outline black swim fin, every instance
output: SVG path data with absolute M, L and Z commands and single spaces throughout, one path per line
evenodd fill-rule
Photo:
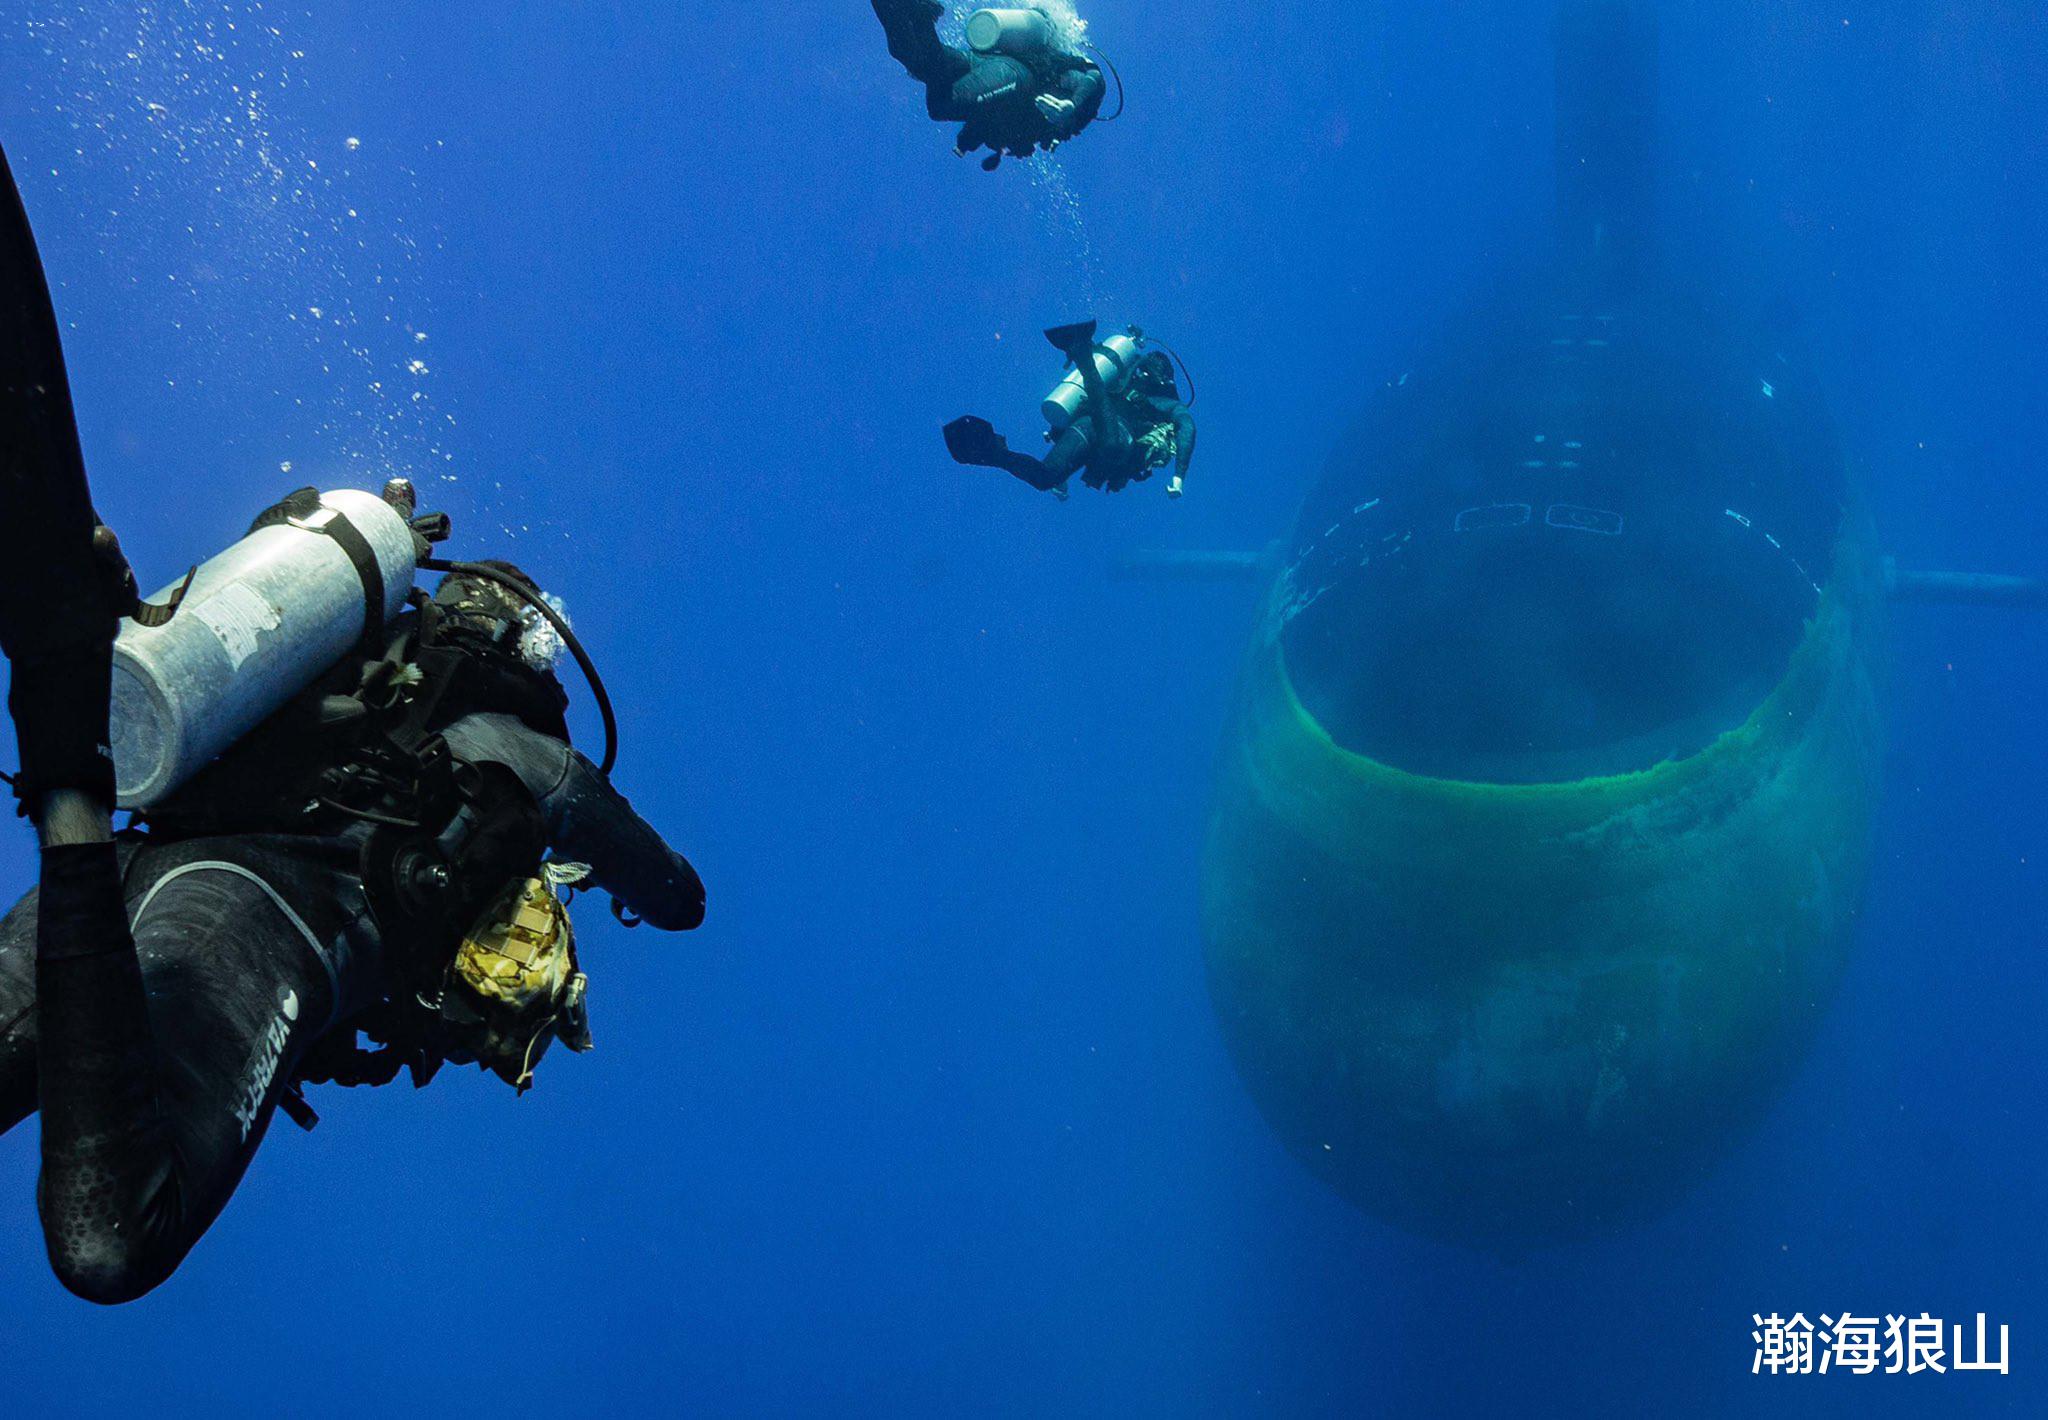
M 1004 460 L 1010 452 L 1005 438 L 997 432 L 989 422 L 976 416 L 962 416 L 944 426 L 943 433 L 948 451 L 955 461 L 964 464 L 1000 468 L 1005 466 Z
M 69 390 L 56 315 L 29 221 L 4 153 L 0 151 L 0 505 L 0 650 L 17 659 L 93 643 L 112 632 L 105 570 L 93 547 L 94 513 Z
M 1080 358 L 1093 348 L 1098 322 L 1090 318 L 1086 321 L 1047 328 L 1044 333 L 1047 341 L 1078 365 Z

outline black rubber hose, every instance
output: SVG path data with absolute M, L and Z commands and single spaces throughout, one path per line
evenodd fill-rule
M 1098 47 L 1091 43 L 1086 43 L 1083 47 L 1095 56 L 1111 74 L 1117 86 L 1118 108 L 1114 113 L 1107 115 L 1098 114 L 1096 122 L 1114 122 L 1123 115 L 1127 102 L 1126 91 L 1119 71 L 1106 54 Z
M 508 574 L 478 563 L 423 559 L 417 564 L 424 570 L 442 573 L 477 577 L 494 583 L 512 592 L 542 615 L 562 638 L 590 687 L 602 720 L 605 736 L 604 755 L 598 767 L 601 775 L 608 779 L 616 763 L 619 745 L 617 724 L 613 706 L 597 668 L 566 620 L 535 588 Z
M 1182 403 L 1191 408 L 1196 399 L 1195 384 L 1186 363 L 1173 347 L 1157 340 L 1148 338 L 1147 343 L 1153 345 L 1166 352 L 1179 369 L 1187 385 L 1187 397 Z

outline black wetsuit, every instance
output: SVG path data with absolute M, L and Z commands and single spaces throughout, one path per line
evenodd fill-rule
M 939 39 L 935 25 L 944 10 L 930 0 L 871 0 L 885 30 L 890 54 L 926 89 L 927 113 L 936 121 L 962 123 L 955 147 L 962 155 L 986 147 L 994 151 L 983 166 L 993 168 L 1004 154 L 1021 157 L 1071 139 L 1097 117 L 1107 89 L 1099 66 L 1083 57 L 1056 51 L 1028 60 L 1003 54 L 983 54 L 948 46 Z M 1035 104 L 1039 96 L 1057 97 L 1075 105 L 1062 123 L 1054 124 Z
M 0 922 L 0 1133 L 37 1108 L 39 1020 L 42 1052 L 43 1163 L 39 1200 L 52 1266 L 68 1288 L 94 1301 L 119 1302 L 139 1295 L 168 1277 L 230 1198 L 308 1049 L 385 998 L 390 986 L 384 940 L 366 900 L 358 865 L 363 832 L 334 835 L 240 834 L 176 841 L 46 850 L 42 884 Z M 504 714 L 474 714 L 445 729 L 458 760 L 502 763 L 516 772 L 540 805 L 556 856 L 592 865 L 594 881 L 655 927 L 682 931 L 702 921 L 705 894 L 696 873 L 578 753 Z M 54 909 L 37 963 L 38 900 Z
M 0 922 L 0 1130 L 42 1110 L 39 1204 L 49 1255 L 59 1279 L 78 1295 L 107 1304 L 133 1299 L 166 1279 L 226 1204 L 309 1049 L 392 989 L 385 937 L 370 913 L 360 867 L 365 827 L 323 833 L 242 832 L 45 848 L 38 888 Z M 0 154 L 0 494 L 0 647 L 13 663 L 11 704 L 24 767 L 18 790 L 31 807 L 58 790 L 106 805 L 114 798 L 108 731 L 111 643 L 120 597 L 92 543 L 93 515 L 66 387 L 57 329 L 26 217 Z M 482 675 L 436 724 L 456 759 L 509 768 L 537 804 L 547 840 L 560 856 L 590 862 L 596 879 L 652 925 L 682 929 L 701 921 L 704 891 L 697 876 L 565 742 L 532 726 L 506 682 Z M 271 765 L 260 742 L 240 746 L 209 771 L 235 782 L 260 782 Z
M 1193 416 L 1168 383 L 1140 385 L 1134 378 L 1113 393 L 1102 378 L 1092 354 L 1078 362 L 1086 393 L 1085 410 L 1062 432 L 1036 470 L 1017 474 L 1038 488 L 1062 485 L 1079 468 L 1086 485 L 1114 492 L 1149 477 L 1159 465 L 1142 441 L 1156 430 L 1172 430 L 1172 461 L 1176 475 L 1185 478 L 1194 454 L 1197 436 Z

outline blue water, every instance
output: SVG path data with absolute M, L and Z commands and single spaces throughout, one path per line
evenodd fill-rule
M 1512 1262 L 1404 1236 L 1339 1202 L 1284 1154 L 1242 1093 L 1211 1018 L 1199 953 L 1198 853 L 1212 761 L 1255 590 L 1112 584 L 1109 561 L 1137 546 L 1248 547 L 1280 533 L 1363 385 L 1388 374 L 1405 340 L 1548 238 L 1550 63 L 1546 5 L 1087 6 L 1132 89 L 1128 120 L 992 178 L 951 157 L 865 7 L 253 4 L 0 3 L 0 114 L 56 290 L 96 496 L 149 580 L 169 580 L 288 488 L 409 473 L 455 519 L 460 553 L 514 557 L 562 595 L 608 675 L 627 737 L 618 780 L 704 871 L 712 919 L 683 939 L 582 922 L 598 1051 L 551 1058 L 531 1096 L 453 1069 L 423 1092 L 316 1090 L 317 1132 L 277 1127 L 227 1212 L 169 1285 L 113 1313 L 71 1300 L 48 1275 L 34 1218 L 34 1125 L 0 1138 L 0 1331 L 7 1415 L 1826 1415 L 2048 1413 L 2043 1214 L 2044 629 L 2039 614 L 1907 609 L 1895 624 L 1892 742 L 1862 943 L 1817 1045 L 1748 1142 L 1659 1220 Z M 1799 309 L 1889 544 L 1908 565 L 2044 571 L 2041 330 L 2048 325 L 2048 17 L 2018 0 L 1674 7 L 1664 21 L 1668 250 L 1717 291 L 1773 290 Z M 1020 431 L 1052 371 L 1039 326 L 1091 313 L 1165 335 L 1196 369 L 1203 450 L 1179 504 L 1148 487 L 1061 504 L 943 458 L 937 424 L 970 409 Z M 1751 1312 L 1851 1310 L 2009 1323 L 2013 1375 L 1752 1377 Z M 0 853 L 0 889 L 31 881 L 29 837 Z

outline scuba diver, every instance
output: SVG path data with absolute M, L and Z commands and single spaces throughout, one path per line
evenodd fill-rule
M 935 26 L 946 10 L 935 0 L 871 0 L 886 33 L 889 52 L 926 90 L 927 112 L 936 121 L 962 123 L 955 145 L 955 155 L 965 156 L 985 147 L 992 151 L 980 166 L 994 172 L 1005 154 L 1021 158 L 1041 147 L 1049 153 L 1096 120 L 1107 89 L 1100 66 L 1085 57 L 1062 49 L 1051 18 L 1038 9 L 983 9 L 968 18 L 966 50 L 943 44 Z
M 1066 498 L 1068 480 L 1078 468 L 1086 485 L 1113 493 L 1171 464 L 1167 497 L 1180 498 L 1196 446 L 1196 426 L 1175 376 L 1174 360 L 1161 349 L 1140 354 L 1145 338 L 1137 327 L 1097 345 L 1095 320 L 1047 329 L 1046 339 L 1065 354 L 1072 368 L 1042 405 L 1052 446 L 1043 459 L 1012 450 L 986 419 L 964 415 L 943 427 L 948 450 L 957 463 L 1003 469 L 1035 488 Z
M 705 896 L 698 876 L 608 783 L 616 730 L 607 698 L 561 613 L 511 564 L 435 562 L 447 519 L 416 514 L 409 484 L 395 479 L 383 493 L 292 494 L 160 605 L 141 602 L 124 556 L 93 510 L 51 300 L 21 199 L 0 152 L 0 491 L 8 511 L 0 567 L 0 633 L 22 766 L 13 787 L 42 844 L 38 887 L 0 921 L 0 1132 L 41 1110 L 39 1212 L 54 1273 L 75 1295 L 109 1305 L 137 1298 L 167 1279 L 227 1204 L 278 1108 L 310 1128 L 303 1083 L 383 1084 L 409 1066 L 417 1086 L 444 1062 L 479 1063 L 523 1091 L 549 1042 L 588 1049 L 586 990 L 563 897 L 579 882 L 609 890 L 621 919 L 681 931 L 701 923 Z M 553 655 L 559 637 L 590 676 L 608 732 L 602 768 L 572 750 Z M 137 764 L 156 777 L 135 823 L 114 834 L 111 814 Z M 205 736 L 232 709 L 257 722 L 216 757 Z M 431 597 L 411 587 L 416 565 L 446 573 Z M 297 656 L 311 667 L 297 683 L 262 691 Z

